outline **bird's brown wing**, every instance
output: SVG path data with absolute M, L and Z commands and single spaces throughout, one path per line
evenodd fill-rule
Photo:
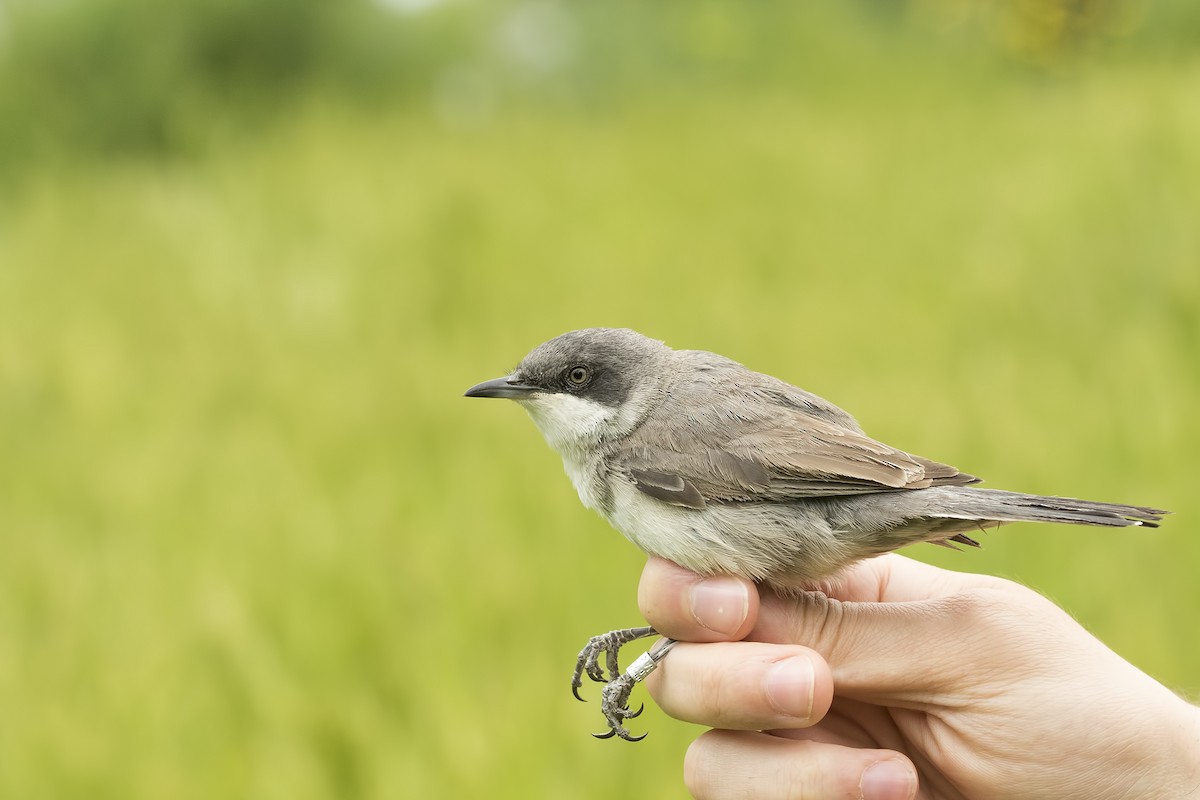
M 775 392 L 727 385 L 715 396 L 703 388 L 666 399 L 639 427 L 624 440 L 615 459 L 617 466 L 627 472 L 641 492 L 674 505 L 701 508 L 710 502 L 770 501 L 868 493 L 972 483 L 979 479 L 946 465 L 892 448 L 865 435 L 847 414 L 844 419 L 825 413 L 818 416 Z

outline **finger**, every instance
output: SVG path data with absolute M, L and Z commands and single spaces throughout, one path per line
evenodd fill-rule
M 829 667 L 819 655 L 805 647 L 762 643 L 734 642 L 730 643 L 678 644 L 647 681 L 648 689 L 658 705 L 674 718 L 718 728 L 756 730 L 806 727 L 820 721 L 828 711 L 833 698 L 833 679 Z
M 804 593 L 792 598 L 764 595 L 755 629 L 747 636 L 752 641 L 796 643 L 819 652 L 831 667 L 839 694 L 865 701 L 922 707 L 934 701 L 939 705 L 967 704 L 990 683 L 982 678 L 1004 668 L 1004 663 L 1020 656 L 997 647 L 1003 636 L 1011 642 L 1027 604 L 1021 592 L 990 585 L 926 600 L 891 602 L 847 602 L 818 593 Z
M 720 800 L 724 798 L 744 798 L 748 800 L 773 800 L 818 798 L 824 800 L 911 800 L 917 793 L 917 777 L 913 765 L 903 756 L 892 751 L 855 749 L 817 742 L 784 739 L 759 732 L 714 730 L 703 735 L 690 746 L 685 759 L 684 776 L 687 788 L 697 800 Z
M 662 634 L 682 641 L 705 642 L 736 640 L 745 636 L 753 628 L 758 612 L 759 594 L 752 581 L 730 576 L 702 577 L 667 560 L 651 557 L 644 569 L 638 592 L 639 606 L 646 620 Z
M 818 588 L 829 596 L 840 600 L 870 602 L 903 602 L 927 600 L 959 593 L 974 588 L 990 586 L 1004 582 L 990 576 L 962 573 L 942 569 L 892 553 L 858 562 L 835 577 L 821 584 Z

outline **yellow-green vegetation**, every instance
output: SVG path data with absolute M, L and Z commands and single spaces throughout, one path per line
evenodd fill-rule
M 638 622 L 635 591 L 642 556 L 579 503 L 557 460 L 516 406 L 460 399 L 470 384 L 505 373 L 530 347 L 571 327 L 629 325 L 678 347 L 711 349 L 801 385 L 849 409 L 875 437 L 986 477 L 988 486 L 1153 505 L 1176 511 L 1159 530 L 1016 526 L 988 534 L 982 552 L 910 547 L 911 557 L 1025 581 L 1053 597 L 1122 655 L 1179 691 L 1200 692 L 1200 649 L 1193 618 L 1200 605 L 1200 500 L 1194 456 L 1200 449 L 1200 57 L 1134 52 L 1038 70 L 951 47 L 930 53 L 846 26 L 808 68 L 720 79 L 723 53 L 754 50 L 698 11 L 690 30 L 714 51 L 702 75 L 572 104 L 569 93 L 516 104 L 453 72 L 430 101 L 352 111 L 318 98 L 250 138 L 203 127 L 215 141 L 190 157 L 47 163 L 24 170 L 0 200 L 0 793 L 2 798 L 679 798 L 682 751 L 698 730 L 649 710 L 634 726 L 652 734 L 639 746 L 589 738 L 603 727 L 596 703 L 576 704 L 567 686 L 574 655 L 589 634 Z

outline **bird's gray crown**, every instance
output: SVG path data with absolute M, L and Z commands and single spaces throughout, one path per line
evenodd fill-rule
M 522 382 L 550 392 L 567 393 L 583 396 L 610 407 L 617 407 L 626 400 L 634 387 L 657 374 L 672 352 L 665 344 L 629 329 L 605 328 L 589 328 L 565 333 L 540 345 L 528 354 L 513 373 Z

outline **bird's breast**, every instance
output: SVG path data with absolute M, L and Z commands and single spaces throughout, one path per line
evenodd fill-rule
M 586 449 L 565 448 L 561 452 L 564 468 L 584 506 L 597 511 L 606 516 L 609 503 L 609 491 L 605 478 L 603 460 L 599 455 Z
M 628 476 L 610 476 L 611 511 L 605 514 L 608 521 L 643 551 L 667 559 L 700 574 L 732 574 L 778 586 L 802 586 L 835 574 L 853 560 L 857 554 L 831 527 L 820 508 L 811 503 L 712 503 L 703 509 L 675 506 L 642 493 Z
M 603 514 L 611 524 L 645 553 L 665 558 L 700 573 L 740 573 L 735 552 L 731 548 L 724 531 L 720 530 L 715 517 L 700 510 L 671 505 L 649 496 L 638 490 L 629 476 L 617 473 L 608 477 L 610 498 L 609 511 Z

